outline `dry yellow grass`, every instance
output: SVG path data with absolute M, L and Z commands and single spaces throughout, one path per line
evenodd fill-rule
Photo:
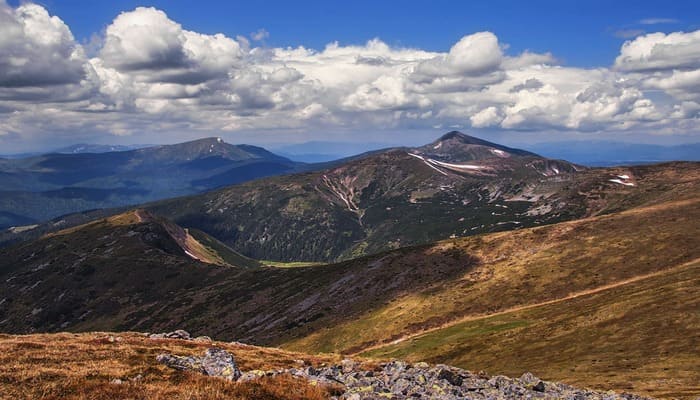
M 700 199 L 660 204 L 619 213 L 541 227 L 445 241 L 435 244 L 428 252 L 452 252 L 474 256 L 480 263 L 457 279 L 442 282 L 425 291 L 412 291 L 351 320 L 341 320 L 326 329 L 319 329 L 304 337 L 281 343 L 284 348 L 307 352 L 337 352 L 355 353 L 379 344 L 384 344 L 473 316 L 484 316 L 514 308 L 560 299 L 582 291 L 591 290 L 644 275 L 664 271 L 700 257 Z M 646 227 L 647 231 L 640 233 L 640 227 Z
M 696 399 L 700 392 L 700 313 L 700 259 L 665 271 L 556 301 L 464 321 L 419 335 L 395 344 L 371 350 L 361 355 L 384 358 L 393 357 L 415 361 L 441 362 L 469 369 L 480 368 L 492 373 L 516 376 L 527 370 L 542 378 L 605 390 L 629 391 L 657 398 L 680 399 Z
M 156 355 L 163 352 L 185 355 L 201 355 L 207 347 L 220 346 L 233 354 L 242 370 L 300 367 L 300 360 L 307 365 L 338 362 L 333 356 L 311 356 L 274 349 L 217 342 L 203 343 L 171 339 L 149 339 L 139 333 L 93 333 L 75 334 L 62 333 L 58 334 L 12 335 L 0 335 L 0 399 L 74 399 L 78 400 L 109 399 L 189 400 L 198 399 L 327 399 L 333 389 L 311 386 L 307 381 L 289 376 L 281 376 L 242 383 L 234 383 L 193 373 L 172 370 L 156 362 Z M 121 379 L 122 384 L 109 383 L 115 379 Z
M 452 251 L 476 256 L 481 262 L 458 279 L 441 282 L 427 290 L 410 292 L 364 314 L 315 331 L 305 337 L 283 343 L 285 348 L 308 352 L 325 351 L 445 363 L 469 369 L 515 376 L 529 370 L 546 379 L 605 389 L 628 390 L 664 398 L 690 398 L 700 393 L 697 383 L 700 375 L 698 303 L 700 244 L 700 200 L 694 199 L 654 205 L 623 212 L 543 227 L 440 242 L 431 251 Z

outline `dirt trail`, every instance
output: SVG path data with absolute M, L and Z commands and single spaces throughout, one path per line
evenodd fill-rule
M 465 322 L 488 318 L 496 316 L 535 308 L 558 303 L 601 292 L 669 273 L 696 263 L 700 263 L 700 257 L 679 265 L 670 268 L 647 274 L 637 276 L 627 279 L 589 289 L 584 290 L 572 293 L 564 297 L 537 303 L 508 308 L 494 313 L 471 315 L 459 318 L 434 327 L 405 335 L 390 342 L 386 342 L 366 347 L 363 349 L 347 355 L 355 356 L 361 353 L 389 346 L 426 334 L 443 329 Z

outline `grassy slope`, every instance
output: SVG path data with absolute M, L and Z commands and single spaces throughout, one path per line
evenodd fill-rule
M 467 255 L 457 257 L 424 247 L 404 249 L 389 254 L 320 267 L 304 268 L 231 268 L 201 263 L 187 256 L 172 235 L 174 229 L 156 220 L 139 221 L 136 213 L 131 212 L 64 231 L 35 241 L 0 250 L 0 329 L 6 332 L 23 333 L 47 331 L 134 330 L 171 330 L 179 328 L 228 340 L 234 339 L 265 343 L 284 337 L 295 337 L 316 330 L 340 316 L 353 315 L 383 305 L 396 296 L 411 290 L 423 290 L 438 282 L 458 276 L 474 261 Z M 426 268 L 409 268 L 420 263 Z
M 516 375 L 526 370 L 548 379 L 565 381 L 574 384 L 631 391 L 657 397 L 696 398 L 700 392 L 700 360 L 697 353 L 700 345 L 700 261 L 695 261 L 650 277 L 598 292 L 533 308 L 480 318 L 447 327 L 392 345 L 366 352 L 365 356 L 396 357 L 452 364 L 466 368 L 481 368 L 493 373 Z
M 405 292 L 381 307 L 366 310 L 360 315 L 342 316 L 318 330 L 300 339 L 287 341 L 284 345 L 288 348 L 307 351 L 333 351 L 356 352 L 378 343 L 385 343 L 468 316 L 485 315 L 514 307 L 563 298 L 571 293 L 598 287 L 648 273 L 665 270 L 700 257 L 700 199 L 665 204 L 582 220 L 535 228 L 439 242 L 426 251 L 471 255 L 479 261 L 476 266 L 467 269 L 459 276 L 433 284 L 426 289 Z
M 282 269 L 272 268 L 238 269 L 206 266 L 185 257 L 159 251 L 170 246 L 167 242 L 142 242 L 161 229 L 147 224 L 116 227 L 101 221 L 12 249 L 0 261 L 3 278 L 0 286 L 13 291 L 14 303 L 1 308 L 15 332 L 31 328 L 56 330 L 61 321 L 50 322 L 43 317 L 71 311 L 69 330 L 113 329 L 167 330 L 179 327 L 223 338 L 241 338 L 259 343 L 271 343 L 308 352 L 329 351 L 353 352 L 458 320 L 552 300 L 651 273 L 662 272 L 700 257 L 700 201 L 688 188 L 687 200 L 656 204 L 619 213 L 543 227 L 445 241 L 326 266 Z M 654 331 L 659 340 L 648 343 L 650 353 L 663 350 L 664 342 L 693 337 L 694 325 L 686 323 L 692 335 L 678 334 L 672 328 Z M 644 376 L 639 370 L 621 374 L 627 364 L 615 364 L 618 376 L 609 378 L 617 386 Z M 657 376 L 666 388 L 678 387 L 676 370 L 670 369 Z M 593 386 L 599 378 L 569 370 L 569 378 Z M 669 308 L 668 316 L 685 322 L 689 318 Z M 623 346 L 621 339 L 594 330 L 596 334 Z M 514 337 L 504 348 L 514 352 L 521 343 Z M 614 358 L 620 360 L 640 357 L 620 351 Z M 121 224 L 133 224 L 133 214 L 123 214 Z M 670 347 L 669 357 L 683 357 L 677 347 Z M 515 320 L 505 328 L 517 328 L 527 320 Z M 610 329 L 622 329 L 623 320 L 613 321 Z M 47 252 L 51 248 L 66 248 L 66 253 Z M 544 353 L 544 364 L 549 355 L 555 362 L 557 354 Z M 65 290 L 72 303 L 61 295 Z M 51 269 L 41 266 L 50 261 Z
M 213 345 L 231 352 L 242 370 L 300 367 L 296 360 L 302 360 L 308 365 L 317 365 L 323 362 L 338 362 L 337 358 L 329 356 L 312 356 L 265 348 L 225 343 L 200 343 L 178 340 L 153 340 L 136 333 L 122 333 L 118 334 L 100 333 L 72 334 L 62 333 L 21 336 L 0 335 L 0 398 L 17 400 L 30 399 L 108 399 L 125 398 L 139 400 L 244 399 L 325 399 L 329 394 L 323 389 L 291 377 L 264 378 L 260 381 L 236 384 L 192 373 L 183 373 L 168 368 L 156 362 L 156 355 L 166 352 L 182 355 L 200 355 Z M 122 379 L 123 384 L 109 384 L 114 379 Z M 130 381 L 138 375 L 144 378 L 140 381 Z
M 199 256 L 201 253 L 203 261 L 215 264 L 249 268 L 261 267 L 261 263 L 257 261 L 244 256 L 236 252 L 226 245 L 214 238 L 201 231 L 194 229 L 187 229 L 187 241 L 191 246 L 200 250 L 197 254 Z

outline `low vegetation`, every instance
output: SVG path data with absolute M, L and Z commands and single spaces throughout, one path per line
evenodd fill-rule
M 386 358 L 391 357 L 447 363 L 469 369 L 479 368 L 494 373 L 516 376 L 526 370 L 548 379 L 596 388 L 633 392 L 657 398 L 678 398 L 693 399 L 700 395 L 700 361 L 697 354 L 700 337 L 700 261 L 694 261 L 649 277 L 568 299 L 491 316 L 479 317 L 449 325 L 396 343 L 364 352 L 363 356 Z
M 176 371 L 155 362 L 158 353 L 169 352 L 184 355 L 197 355 L 213 344 L 171 339 L 149 339 L 140 333 L 97 333 L 75 334 L 62 333 L 20 336 L 0 335 L 0 398 L 17 400 L 54 399 L 88 400 L 105 399 L 166 400 L 222 399 L 301 400 L 327 399 L 334 389 L 309 385 L 307 381 L 285 375 L 234 384 L 218 378 L 211 378 L 195 373 Z M 213 345 L 231 352 L 242 370 L 266 370 L 311 365 L 315 366 L 338 361 L 335 356 L 313 356 L 251 346 L 218 342 Z

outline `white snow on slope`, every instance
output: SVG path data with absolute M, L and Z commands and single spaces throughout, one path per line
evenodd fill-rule
M 491 149 L 492 152 L 500 156 L 506 157 L 506 153 L 504 151 L 496 149 Z
M 623 180 L 626 180 L 630 178 L 628 175 L 624 174 L 625 175 L 617 175 L 617 177 Z
M 625 182 L 619 179 L 609 179 L 610 182 L 612 182 L 620 184 L 627 186 L 635 186 L 635 184 L 631 182 Z
M 406 153 L 408 154 L 423 161 L 424 163 L 433 169 L 444 175 L 448 175 L 448 174 L 441 170 L 437 168 L 426 160 L 425 158 L 419 155 L 411 153 Z
M 184 250 L 187 255 L 196 260 L 200 260 L 201 261 L 200 259 L 193 254 L 187 250 Z
M 486 168 L 487 167 L 474 165 L 466 164 L 454 164 L 442 162 L 435 160 L 431 159 L 427 159 L 428 162 L 445 167 L 450 168 L 464 169 L 473 170 L 478 170 Z

